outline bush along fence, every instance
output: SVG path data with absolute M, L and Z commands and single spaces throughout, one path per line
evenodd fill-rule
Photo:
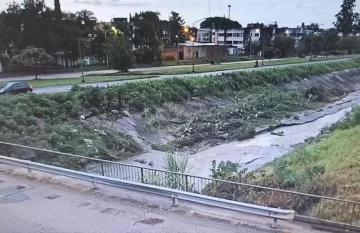
M 360 202 L 357 202 L 322 196 L 302 193 L 242 183 L 241 180 L 227 181 L 211 178 L 201 177 L 180 173 L 154 169 L 140 166 L 134 166 L 121 163 L 74 155 L 19 145 L 4 142 L 0 142 L 0 147 L 1 155 L 22 159 L 26 159 L 32 161 L 79 171 L 84 171 L 90 173 L 124 180 L 137 182 L 175 189 L 184 191 L 252 204 L 276 208 L 288 209 L 292 209 L 296 211 L 296 215 L 302 219 L 313 220 L 353 227 L 360 227 Z

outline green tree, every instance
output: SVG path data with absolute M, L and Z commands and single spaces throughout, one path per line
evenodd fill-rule
M 262 52 L 262 47 L 260 41 L 250 41 L 247 43 L 246 44 L 244 48 L 246 54 L 257 55 L 261 50 Z M 250 49 L 250 42 L 251 44 L 251 52 Z
M 226 44 L 227 35 L 227 31 L 231 29 L 235 29 L 242 28 L 242 25 L 236 21 L 223 17 L 210 17 L 208 18 L 200 24 L 200 27 L 203 28 L 208 28 L 224 30 L 224 40 Z
M 172 11 L 171 14 L 170 18 L 169 16 L 170 28 L 170 36 L 171 44 L 173 44 L 177 42 L 177 40 L 176 36 L 178 36 L 179 42 L 181 43 L 185 41 L 186 39 L 186 37 L 183 31 L 183 28 L 185 24 L 185 22 L 181 16 L 180 17 L 179 13 Z
M 333 23 L 335 24 L 333 25 L 337 28 L 336 29 L 343 33 L 345 35 L 347 35 L 353 32 L 354 28 L 354 21 L 356 17 L 356 15 L 354 12 L 355 4 L 356 0 L 343 0 L 340 11 L 336 16 L 337 21 Z
M 114 69 L 119 70 L 125 72 L 127 72 L 129 68 L 131 68 L 133 59 L 132 48 L 131 43 L 129 42 L 127 37 L 122 33 L 118 33 L 115 35 L 107 38 L 107 41 L 109 52 L 110 61 Z
M 44 48 L 52 54 L 56 52 L 57 48 L 57 38 L 55 34 L 53 29 L 54 21 L 53 12 L 50 8 L 46 7 L 44 0 L 25 0 L 22 4 L 21 15 L 23 26 L 21 27 L 20 48 L 26 48 L 27 46 L 31 46 L 40 47 Z
M 57 21 L 61 21 L 62 17 L 60 2 L 60 0 L 54 0 L 54 12 L 55 18 Z
M 353 54 L 351 53 L 360 51 L 360 38 L 356 36 L 344 36 L 338 41 L 337 45 L 339 50 L 344 50 L 348 51 L 349 54 Z
M 314 31 L 319 31 L 320 29 L 320 25 L 317 23 L 312 23 L 306 27 L 306 29 Z
M 283 34 L 276 36 L 273 42 L 274 46 L 275 49 L 279 51 L 279 56 L 283 58 L 284 57 L 287 55 L 289 55 L 293 52 L 295 44 L 295 39 L 286 35 L 287 34 Z
M 273 59 L 271 58 L 275 57 L 276 53 L 275 52 L 275 48 L 271 46 L 265 46 L 264 49 L 264 58 L 269 59 Z
M 136 13 L 131 20 L 134 26 L 133 32 L 134 36 L 132 39 L 133 44 L 135 48 L 135 58 L 138 63 L 142 62 L 145 63 L 151 63 L 156 60 L 161 64 L 161 58 L 162 44 L 160 36 L 163 34 L 160 29 L 160 25 L 159 12 L 153 12 L 149 11 L 145 12 Z
M 325 50 L 325 46 L 324 35 L 322 34 L 314 34 L 312 35 L 307 35 L 303 37 L 302 38 L 300 41 L 300 52 L 303 54 L 314 54 L 316 55 Z
M 13 2 L 11 3 L 10 3 L 5 11 L 1 13 L 1 17 L 3 21 L 3 28 L 2 26 L 3 33 L 0 34 L 0 37 L 2 41 L 4 50 L 6 49 L 10 54 L 10 56 L 13 56 L 15 52 L 16 53 L 19 46 L 21 34 L 22 16 L 22 11 L 21 6 L 19 3 Z
M 37 76 L 41 71 L 50 66 L 55 65 L 56 61 L 54 57 L 48 54 L 45 49 L 41 48 L 37 48 L 32 46 L 30 46 L 25 49 L 21 50 L 19 54 L 14 57 L 10 60 L 11 65 L 21 70 L 26 70 L 33 71 L 35 74 L 37 80 Z
M 97 19 L 92 11 L 85 10 L 81 10 L 81 11 L 76 12 L 76 14 L 78 22 L 78 26 L 79 26 L 82 33 L 81 37 L 88 37 L 88 34 L 93 34 L 95 31 L 95 27 Z
M 337 49 L 337 44 L 339 40 L 339 37 L 336 29 L 332 28 L 334 29 L 329 29 L 324 32 L 323 33 L 323 37 L 324 43 L 323 48 L 326 53 L 326 57 L 327 56 L 329 52 L 330 54 L 335 52 Z

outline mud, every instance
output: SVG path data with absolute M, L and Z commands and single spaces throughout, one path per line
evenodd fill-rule
M 303 89 L 316 85 L 322 85 L 328 87 L 335 87 L 344 92 L 349 94 L 339 101 L 326 105 L 320 109 L 298 113 L 296 118 L 293 117 L 281 120 L 276 126 L 272 125 L 270 131 L 269 126 L 260 127 L 256 129 L 257 136 L 248 140 L 232 142 L 214 146 L 210 148 L 202 147 L 196 152 L 187 151 L 179 153 L 182 155 L 189 155 L 189 174 L 206 177 L 210 175 L 211 164 L 214 159 L 218 163 L 222 161 L 229 161 L 242 163 L 247 169 L 252 170 L 259 168 L 265 164 L 294 150 L 295 146 L 303 142 L 308 138 L 317 136 L 323 127 L 333 124 L 341 119 L 350 111 L 352 107 L 360 102 L 360 69 L 355 69 L 344 71 L 316 77 L 296 83 L 287 84 L 281 87 L 288 90 Z M 153 166 L 141 165 L 141 166 L 159 169 L 163 169 L 165 152 L 153 150 L 149 146 L 147 152 L 123 161 L 120 161 L 128 164 L 139 165 L 136 161 L 145 160 Z M 167 134 L 162 136 L 159 130 L 158 134 L 150 132 L 148 136 L 154 141 L 159 140 L 163 137 L 164 141 L 173 139 Z M 275 131 L 283 132 L 283 136 L 272 135 L 271 132 L 275 126 Z M 133 130 L 141 132 L 134 127 Z

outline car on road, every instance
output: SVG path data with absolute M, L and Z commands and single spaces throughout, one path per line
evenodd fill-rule
M 13 94 L 28 93 L 33 91 L 33 87 L 29 84 L 25 82 L 9 82 L 11 83 L 7 83 L 6 87 L 0 88 L 0 95 L 2 94 L 4 95 Z

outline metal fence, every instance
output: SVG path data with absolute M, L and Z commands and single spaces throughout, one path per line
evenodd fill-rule
M 247 203 L 270 207 L 295 210 L 297 215 L 308 219 L 321 220 L 353 226 L 360 227 L 360 202 L 351 201 L 317 195 L 308 194 L 242 183 L 221 180 L 153 169 L 145 167 L 129 165 L 121 163 L 75 155 L 63 153 L 19 145 L 4 142 L 0 142 L 0 155 L 23 159 L 31 160 L 31 161 L 90 173 L 114 178 L 154 185 L 195 193 Z

